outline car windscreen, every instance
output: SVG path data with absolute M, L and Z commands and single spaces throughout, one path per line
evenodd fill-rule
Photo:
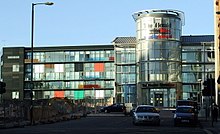
M 176 109 L 176 112 L 179 113 L 194 113 L 194 109 L 190 107 L 180 107 Z
M 145 112 L 156 113 L 158 111 L 153 107 L 138 107 L 136 110 L 137 113 L 141 112 Z

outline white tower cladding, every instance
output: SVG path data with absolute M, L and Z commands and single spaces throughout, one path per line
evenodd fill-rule
M 176 99 L 182 99 L 181 73 L 181 44 L 180 39 L 182 32 L 182 27 L 184 24 L 184 13 L 180 11 L 174 10 L 143 10 L 145 11 L 134 12 L 133 17 L 136 22 L 136 32 L 137 44 L 136 49 L 137 73 L 137 80 L 138 84 L 137 93 L 138 103 L 151 104 L 157 106 L 172 106 L 176 104 Z

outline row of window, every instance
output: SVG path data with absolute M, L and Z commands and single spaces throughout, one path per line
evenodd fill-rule
M 81 99 L 85 99 L 86 97 L 90 98 L 101 99 L 108 98 L 112 97 L 113 91 L 111 90 L 76 90 L 74 91 L 42 91 L 38 94 L 39 93 L 35 91 L 33 92 L 34 96 L 34 97 L 39 98 L 46 99 L 56 97 L 66 97 L 70 99 L 76 100 Z M 16 94 L 14 93 L 12 97 L 17 99 L 19 98 L 19 94 L 17 92 Z
M 33 60 L 34 58 L 34 62 L 42 63 L 43 62 L 66 62 L 83 61 L 113 61 L 114 59 L 114 50 L 107 50 L 105 51 L 73 51 L 55 52 L 35 52 L 34 55 Z M 25 57 L 26 61 L 26 62 L 30 62 L 31 57 L 31 53 L 26 53 Z
M 45 73 L 34 73 L 33 76 L 33 80 L 84 80 L 101 79 L 114 79 L 115 77 L 115 72 L 111 71 L 113 72 L 84 72 L 86 73 L 72 72 L 56 73 L 52 72 L 50 73 L 51 72 Z M 31 73 L 25 73 L 25 80 L 27 81 L 31 79 Z
M 33 80 L 70 80 L 89 79 L 93 79 L 97 78 L 102 79 L 114 79 L 114 63 L 74 63 L 72 64 L 34 64 L 33 67 Z M 31 67 L 30 65 L 26 65 L 25 68 L 25 80 L 30 80 L 31 74 Z
M 140 75 L 141 75 L 141 81 L 163 81 L 176 82 L 180 82 L 181 80 L 181 74 L 178 74 L 177 72 L 170 74 L 147 74 L 150 72 L 146 71 L 142 71 Z
M 33 67 L 33 72 L 36 73 L 45 73 L 50 72 L 50 73 L 67 72 L 103 72 L 114 71 L 114 63 L 74 63 L 70 64 L 34 64 Z M 25 72 L 31 72 L 31 65 L 29 64 L 28 63 L 25 67 Z M 18 68 L 17 67 L 17 65 L 15 69 L 13 65 L 13 70 Z
M 101 88 L 114 88 L 114 81 L 71 81 L 67 82 L 61 81 L 56 81 L 54 82 L 34 82 L 33 87 L 36 90 L 57 90 L 74 89 L 87 89 L 98 88 L 96 89 Z M 25 89 L 29 89 L 31 88 L 31 84 L 28 82 L 26 82 L 25 85 Z

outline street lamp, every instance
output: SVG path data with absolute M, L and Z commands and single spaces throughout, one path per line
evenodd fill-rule
M 200 109 L 202 106 L 202 84 L 203 80 L 202 79 L 198 79 L 199 85 L 199 91 L 197 97 L 197 102 L 201 103 L 200 104 Z
M 96 91 L 94 87 L 92 87 L 93 91 L 94 95 L 93 93 L 94 97 L 93 100 L 94 98 L 93 102 L 94 100 L 94 109 L 95 109 L 94 113 L 96 114 L 96 109 L 97 111 L 96 106 Z
M 32 13 L 31 28 L 31 73 L 30 92 L 31 105 L 30 112 L 30 120 L 32 125 L 33 121 L 33 87 L 34 89 L 33 80 L 33 55 L 34 39 L 34 9 L 35 5 L 47 5 L 49 6 L 55 4 L 51 2 L 45 2 L 43 3 L 32 3 Z

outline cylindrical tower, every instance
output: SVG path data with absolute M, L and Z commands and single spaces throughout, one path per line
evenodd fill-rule
M 145 11 L 140 11 L 133 14 L 133 17 L 136 22 L 136 30 L 137 44 L 136 49 L 137 73 L 137 100 L 139 104 L 150 104 L 156 106 L 170 107 L 175 105 L 177 99 L 182 99 L 181 70 L 181 44 L 180 39 L 182 31 L 182 26 L 184 22 L 183 12 L 175 10 L 143 10 Z

